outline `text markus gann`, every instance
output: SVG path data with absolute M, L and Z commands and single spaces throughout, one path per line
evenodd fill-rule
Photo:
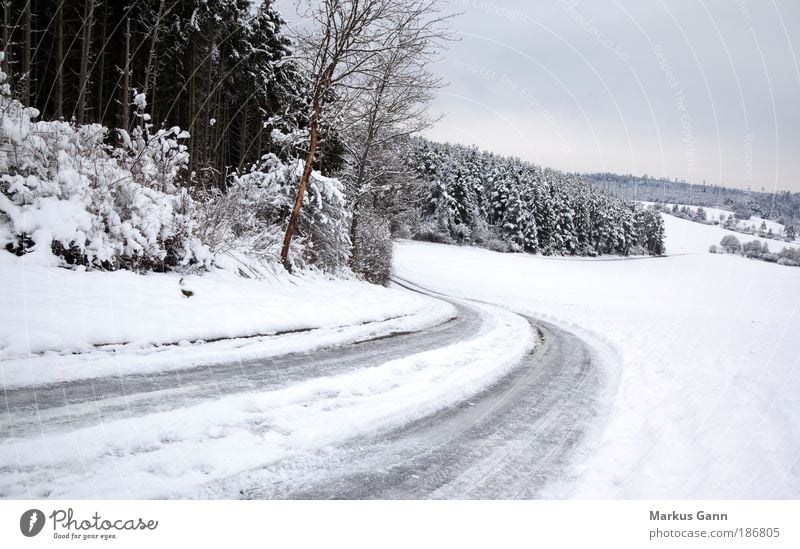
M 666 513 L 650 510 L 650 520 L 671 521 L 678 521 L 699 520 L 703 521 L 714 520 L 728 520 L 728 517 L 726 513 L 708 513 L 701 510 L 694 513 L 681 513 L 673 511 Z

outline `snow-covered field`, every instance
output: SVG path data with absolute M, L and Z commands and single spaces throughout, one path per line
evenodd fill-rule
M 671 255 L 686 253 L 693 253 L 702 254 L 707 253 L 712 244 L 719 246 L 721 239 L 727 235 L 733 235 L 742 242 L 748 242 L 755 240 L 767 243 L 771 252 L 776 253 L 785 247 L 800 248 L 800 243 L 796 242 L 789 243 L 771 239 L 760 238 L 756 235 L 749 235 L 727 230 L 715 225 L 705 225 L 681 219 L 671 215 L 661 214 L 664 220 L 667 237 L 667 253 Z
M 494 302 L 577 330 L 611 349 L 616 358 L 607 364 L 618 381 L 616 396 L 608 402 L 609 414 L 600 434 L 575 461 L 573 475 L 548 493 L 554 497 L 604 498 L 800 498 L 800 296 L 800 269 L 732 256 L 707 254 L 708 245 L 719 241 L 721 229 L 667 216 L 667 251 L 685 254 L 671 257 L 622 260 L 555 259 L 404 241 L 397 246 L 397 273 L 404 278 L 445 293 Z
M 716 227 L 718 232 L 709 231 L 701 234 L 691 231 L 685 235 L 685 238 L 678 238 L 677 232 L 686 232 L 683 228 L 677 225 L 672 225 L 672 233 L 669 237 L 673 247 L 691 247 L 693 251 L 707 251 L 708 245 L 704 250 L 700 250 L 700 243 L 705 241 L 714 236 L 720 236 L 716 240 L 708 244 L 719 244 L 719 240 L 727 234 L 731 234 L 743 241 L 757 240 L 768 243 L 772 252 L 779 252 L 783 246 L 800 246 L 800 242 L 787 243 L 783 240 L 760 238 L 756 235 L 750 235 L 739 232 L 726 230 Z M 776 236 L 783 235 L 784 225 L 772 220 L 766 220 L 757 216 L 752 216 L 747 220 L 738 221 L 742 228 L 751 227 L 757 231 L 763 222 L 767 230 L 771 229 Z M 733 215 L 733 211 L 709 207 L 704 207 L 709 221 L 717 220 Z M 675 216 L 667 215 L 664 219 L 668 222 Z M 695 211 L 698 206 L 687 206 L 690 210 Z M 653 205 L 653 202 L 641 201 L 645 205 Z M 672 254 L 676 250 L 670 250 Z

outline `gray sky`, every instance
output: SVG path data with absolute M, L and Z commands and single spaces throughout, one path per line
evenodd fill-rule
M 496 153 L 518 156 L 542 165 L 568 171 L 646 174 L 744 188 L 800 191 L 800 1 L 791 0 L 440 0 L 444 12 L 462 12 L 452 23 L 458 38 L 431 69 L 451 83 L 439 92 L 430 109 L 446 116 L 425 134 L 431 139 L 474 145 Z M 293 0 L 280 0 L 275 4 L 289 20 L 295 19 Z
M 543 165 L 569 171 L 606 171 L 682 178 L 731 186 L 800 191 L 800 3 L 793 0 L 684 0 L 539 0 L 451 0 L 444 9 L 463 12 L 453 23 L 458 37 L 434 69 L 451 83 L 434 101 L 431 109 L 447 116 L 426 134 L 436 140 L 474 144 L 497 153 L 514 155 Z

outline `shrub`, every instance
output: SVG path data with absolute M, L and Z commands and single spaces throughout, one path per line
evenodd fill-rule
M 727 235 L 721 239 L 720 245 L 725 253 L 739 253 L 742 249 L 741 243 L 738 238 L 732 235 Z
M 204 267 L 211 264 L 211 254 L 195 234 L 195 203 L 185 190 L 177 187 L 174 181 L 188 159 L 181 141 L 188 135 L 176 128 L 152 134 L 143 114 L 141 127 L 132 136 L 125 134 L 121 147 L 113 149 L 104 144 L 108 129 L 98 124 L 77 126 L 66 122 L 33 122 L 39 111 L 26 107 L 3 92 L 0 96 L 1 137 L 7 144 L 0 154 L 0 246 L 17 255 L 31 254 L 43 263 L 54 265 L 83 265 L 90 268 L 163 270 L 194 265 Z
M 388 221 L 374 213 L 362 209 L 357 212 L 355 228 L 352 264 L 353 271 L 361 275 L 368 281 L 372 283 L 386 285 L 389 281 L 391 276 L 392 254 L 392 243 L 389 225 Z

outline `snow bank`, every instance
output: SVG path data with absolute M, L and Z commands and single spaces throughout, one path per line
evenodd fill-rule
M 570 478 L 547 494 L 554 497 L 601 498 L 800 498 L 800 415 L 796 401 L 800 390 L 800 338 L 796 337 L 800 320 L 800 269 L 704 252 L 723 230 L 666 216 L 668 251 L 703 249 L 703 254 L 647 259 L 581 261 L 495 253 L 478 249 L 406 242 L 397 245 L 397 276 L 445 293 L 490 301 L 562 324 L 578 326 L 611 345 L 620 363 L 607 365 L 619 381 L 615 397 L 608 402 L 608 418 L 599 436 L 577 461 Z
M 0 497 L 68 498 L 175 497 L 202 484 L 285 459 L 301 460 L 308 452 L 358 436 L 418 419 L 468 398 L 508 372 L 531 349 L 533 338 L 531 327 L 524 318 L 491 306 L 477 306 L 483 311 L 484 322 L 479 333 L 468 341 L 386 362 L 380 366 L 315 379 L 266 391 L 228 396 L 183 409 L 118 420 L 61 433 L 17 438 L 0 442 L 0 468 L 6 471 L 0 478 Z
M 217 269 L 201 276 L 164 273 L 137 274 L 127 271 L 87 272 L 30 265 L 26 258 L 0 252 L 0 301 L 4 306 L 0 321 L 0 363 L 9 384 L 47 381 L 122 372 L 146 366 L 143 360 L 125 359 L 123 364 L 118 352 L 114 353 L 113 368 L 97 361 L 120 349 L 112 347 L 106 354 L 68 359 L 53 354 L 82 353 L 95 350 L 97 346 L 124 346 L 128 351 L 154 345 L 267 335 L 290 331 L 337 328 L 410 315 L 417 315 L 417 325 L 424 326 L 452 316 L 453 308 L 424 296 L 367 284 L 356 280 L 337 279 L 311 273 L 300 276 L 291 276 L 278 271 L 261 280 L 239 277 L 233 268 Z M 396 324 L 371 328 L 388 332 L 396 329 Z M 339 340 L 346 342 L 357 335 L 351 330 Z M 197 359 L 180 362 L 183 366 L 195 364 Z M 85 371 L 77 371 L 82 364 L 93 366 Z M 27 356 L 47 353 L 29 362 Z M 24 376 L 20 372 L 21 365 L 30 370 Z M 77 369 L 69 375 L 67 365 Z M 266 341 L 261 352 L 268 352 Z

